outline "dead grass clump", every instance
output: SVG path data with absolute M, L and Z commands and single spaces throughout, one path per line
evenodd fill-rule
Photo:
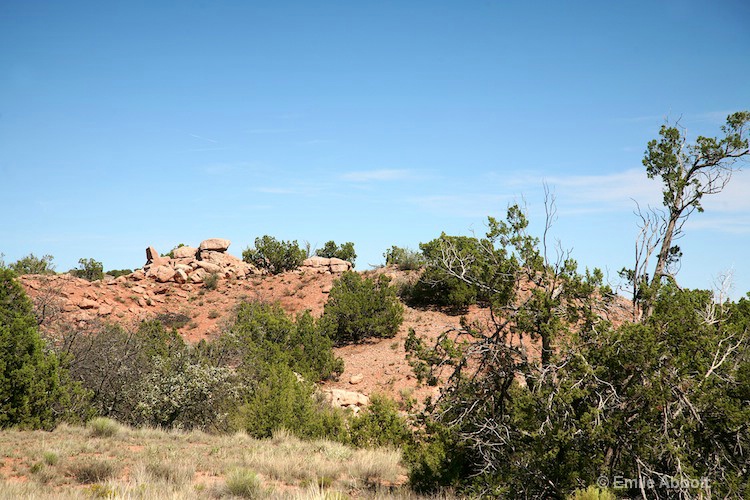
M 361 449 L 356 452 L 350 463 L 349 473 L 354 477 L 358 479 L 365 484 L 376 484 L 396 481 L 400 470 L 401 452 L 398 450 L 376 449 Z
M 190 464 L 178 462 L 165 462 L 153 461 L 145 464 L 145 471 L 153 480 L 166 482 L 176 486 L 183 486 L 192 482 L 195 472 L 195 468 Z
M 70 472 L 80 484 L 89 484 L 102 482 L 107 480 L 116 476 L 118 468 L 111 460 L 97 459 L 90 459 L 70 465 Z

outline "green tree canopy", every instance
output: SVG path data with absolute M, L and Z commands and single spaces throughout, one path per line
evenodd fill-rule
M 324 247 L 316 251 L 317 256 L 328 258 L 338 258 L 350 262 L 354 267 L 357 255 L 355 251 L 353 242 L 348 242 L 338 245 L 332 240 L 325 243 Z
M 68 397 L 65 386 L 65 373 L 60 367 L 58 359 L 55 355 L 47 352 L 37 330 L 37 323 L 32 311 L 32 305 L 12 271 L 3 268 L 0 272 L 0 428 L 15 426 L 26 428 L 41 428 L 48 429 L 54 426 L 60 416 L 59 411 Z

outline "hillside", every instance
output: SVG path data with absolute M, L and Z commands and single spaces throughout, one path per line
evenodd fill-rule
M 185 340 L 193 343 L 216 336 L 231 317 L 235 306 L 242 301 L 278 302 L 289 314 L 309 310 L 316 316 L 320 316 L 337 274 L 323 273 L 288 272 L 280 275 L 256 275 L 246 279 L 219 279 L 214 290 L 199 284 L 162 283 L 147 279 L 138 281 L 114 280 L 92 282 L 66 275 L 49 276 L 33 275 L 22 276 L 19 280 L 32 299 L 44 309 L 42 329 L 53 336 L 63 324 L 74 324 L 81 329 L 99 322 L 114 322 L 129 326 L 143 320 L 158 318 L 175 327 Z M 326 383 L 331 387 L 353 390 L 369 395 L 378 392 L 384 392 L 398 399 L 407 394 L 421 397 L 433 393 L 431 388 L 418 388 L 405 357 L 404 343 L 410 327 L 423 336 L 434 338 L 445 330 L 459 326 L 460 317 L 432 310 L 418 310 L 406 306 L 404 322 L 396 337 L 337 348 L 335 353 L 345 361 L 345 370 L 338 380 Z M 388 271 L 396 279 L 402 279 L 404 272 Z M 475 307 L 471 314 L 482 314 Z
M 329 293 L 339 273 L 298 270 L 277 275 L 252 275 L 242 279 L 235 278 L 218 280 L 215 289 L 207 288 L 204 284 L 167 282 L 161 283 L 154 279 L 111 279 L 91 282 L 68 275 L 28 275 L 20 277 L 20 282 L 35 302 L 43 308 L 42 328 L 52 335 L 64 324 L 74 324 L 81 328 L 100 322 L 114 322 L 126 325 L 157 318 L 176 328 L 185 340 L 194 343 L 218 335 L 231 317 L 235 306 L 242 301 L 277 302 L 288 312 L 294 314 L 307 310 L 317 317 L 321 315 Z M 405 356 L 404 342 L 411 328 L 420 336 L 433 339 L 443 332 L 460 326 L 460 316 L 436 309 L 416 309 L 405 305 L 404 321 L 395 338 L 377 340 L 336 348 L 336 354 L 344 360 L 345 368 L 338 380 L 327 382 L 325 386 L 359 392 L 368 395 L 382 391 L 399 401 L 410 396 L 419 400 L 435 393 L 435 388 L 419 387 Z M 409 279 L 410 273 L 386 268 L 365 273 L 387 273 L 395 283 Z M 612 309 L 612 317 L 617 323 L 627 318 L 627 304 L 619 300 Z M 487 319 L 486 310 L 473 305 L 466 314 L 473 319 Z

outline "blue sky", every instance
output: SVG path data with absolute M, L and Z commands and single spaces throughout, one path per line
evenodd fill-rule
M 750 5 L 743 1 L 545 2 L 488 1 L 353 2 L 349 1 L 207 2 L 53 2 L 5 0 L 0 6 L 0 185 L 0 249 L 8 263 L 30 253 L 54 255 L 58 270 L 73 268 L 81 257 L 100 259 L 107 269 L 142 266 L 148 244 L 163 252 L 182 242 L 195 245 L 209 236 L 230 238 L 235 256 L 263 234 L 321 245 L 330 239 L 356 242 L 358 269 L 383 262 L 382 253 L 393 244 L 414 247 L 445 232 L 455 234 L 482 233 L 486 215 L 502 216 L 509 202 L 524 202 L 537 232 L 543 223 L 542 184 L 546 181 L 557 196 L 558 218 L 552 232 L 583 266 L 604 268 L 615 282 L 617 269 L 631 264 L 637 228 L 633 200 L 659 205 L 659 184 L 646 179 L 641 162 L 645 148 L 665 119 L 680 119 L 690 135 L 715 135 L 728 113 L 750 108 Z M 726 192 L 705 201 L 706 213 L 694 215 L 680 243 L 685 255 L 678 279 L 683 286 L 710 288 L 716 276 L 733 269 L 736 298 L 749 290 L 750 175 L 738 172 Z

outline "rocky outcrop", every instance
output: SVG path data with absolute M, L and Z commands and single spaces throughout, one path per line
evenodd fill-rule
M 128 281 L 140 281 L 146 279 L 152 279 L 160 283 L 176 282 L 181 284 L 190 283 L 203 283 L 207 277 L 214 274 L 221 278 L 233 278 L 242 279 L 255 274 L 261 274 L 260 270 L 225 252 L 231 244 L 230 240 L 218 238 L 206 239 L 197 247 L 184 246 L 176 248 L 172 253 L 172 257 L 161 256 L 154 247 L 150 246 L 146 249 L 146 257 L 147 261 L 144 267 L 127 276 Z
M 370 401 L 368 396 L 359 392 L 349 391 L 342 389 L 328 388 L 321 391 L 325 398 L 332 406 L 352 410 L 355 414 L 358 413 L 361 408 L 367 406 Z
M 209 250 L 207 251 L 225 252 L 229 247 L 231 243 L 230 240 L 218 238 L 213 238 L 202 241 L 198 249 L 201 251 Z
M 353 267 L 351 263 L 337 258 L 329 258 L 314 256 L 303 261 L 300 271 L 304 271 L 316 273 L 327 273 L 336 274 L 351 270 Z
M 151 279 L 159 283 L 199 284 L 204 282 L 211 274 L 223 279 L 233 278 L 244 279 L 252 275 L 263 274 L 261 270 L 226 252 L 231 244 L 230 240 L 219 238 L 212 238 L 202 241 L 197 247 L 183 246 L 173 249 L 171 257 L 161 256 L 152 245 L 146 249 L 146 265 L 126 277 L 128 281 L 137 281 Z M 304 260 L 298 272 L 305 272 L 327 274 L 339 274 L 353 269 L 352 263 L 336 258 L 327 258 L 314 256 Z
M 190 259 L 194 259 L 199 249 L 192 247 L 184 246 L 174 249 L 173 253 L 173 257 L 176 259 L 186 258 Z

